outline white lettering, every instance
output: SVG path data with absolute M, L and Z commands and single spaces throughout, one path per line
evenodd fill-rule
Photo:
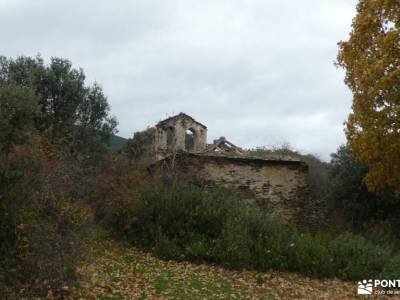
M 380 286 L 385 288 L 388 287 L 400 287 L 400 281 L 399 279 L 395 280 L 388 280 L 384 279 L 384 280 L 375 279 L 374 282 L 374 287 L 376 287 Z
M 396 280 L 389 280 L 389 287 L 396 287 Z

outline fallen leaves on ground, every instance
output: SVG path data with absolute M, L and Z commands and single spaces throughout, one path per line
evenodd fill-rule
M 226 270 L 220 267 L 203 264 L 196 264 L 185 262 L 167 261 L 160 259 L 131 247 L 125 246 L 121 243 L 110 240 L 105 240 L 94 244 L 95 257 L 92 263 L 81 266 L 78 270 L 82 277 L 79 287 L 71 290 L 71 298 L 76 299 L 93 299 L 108 300 L 131 299 L 266 299 L 359 299 L 356 293 L 356 283 L 343 281 L 336 279 L 323 280 L 313 279 L 292 273 L 277 272 L 237 271 Z

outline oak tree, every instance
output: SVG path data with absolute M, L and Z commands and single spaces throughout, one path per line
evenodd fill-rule
M 85 82 L 85 75 L 82 69 L 75 69 L 69 60 L 55 57 L 51 58 L 49 64 L 45 64 L 40 55 L 35 58 L 23 56 L 14 59 L 10 59 L 0 56 L 0 86 L 10 84 L 23 88 L 28 88 L 34 91 L 41 109 L 41 115 L 35 119 L 36 128 L 41 132 L 50 132 L 53 139 L 61 139 L 68 142 L 72 151 L 93 157 L 97 154 L 104 153 L 111 136 L 116 132 L 117 120 L 110 115 L 110 107 L 106 97 L 98 84 L 87 86 Z
M 34 126 L 34 118 L 39 116 L 39 109 L 38 100 L 34 93 L 34 91 L 28 88 L 22 88 L 12 84 L 4 85 L 5 86 L 0 85 L 0 153 L 3 153 L 7 156 L 16 145 L 24 144 L 28 142 L 37 135 Z
M 379 191 L 391 186 L 400 192 L 400 30 L 400 2 L 396 0 L 359 0 L 357 7 L 357 14 L 353 21 L 352 28 L 348 41 L 339 42 L 339 52 L 337 60 L 337 64 L 345 69 L 346 73 L 345 82 L 351 90 L 353 95 L 352 111 L 348 118 L 345 129 L 349 147 L 356 158 L 368 166 L 368 172 L 365 181 L 370 191 Z

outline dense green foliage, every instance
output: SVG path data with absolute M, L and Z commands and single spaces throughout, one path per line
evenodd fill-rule
M 85 76 L 82 69 L 73 69 L 71 61 L 60 58 L 51 58 L 50 64 L 46 65 L 40 56 L 34 58 L 22 56 L 14 60 L 0 56 L 0 86 L 12 84 L 19 87 L 32 89 L 37 98 L 41 114 L 34 119 L 36 128 L 41 132 L 47 131 L 51 134 L 52 140 L 62 139 L 68 146 L 71 151 L 83 154 L 83 157 L 100 155 L 105 153 L 107 144 L 110 140 L 111 135 L 115 133 L 117 123 L 115 119 L 109 115 L 110 108 L 106 98 L 100 86 L 96 83 L 91 86 L 85 86 Z
M 25 144 L 26 143 L 36 136 L 34 125 L 34 118 L 39 116 L 39 111 L 38 100 L 32 89 L 18 87 L 14 84 L 8 84 L 0 87 L 0 142 L 1 140 L 0 149 L 6 155 L 8 155 L 15 145 Z
M 369 231 L 371 227 L 384 226 L 387 232 L 391 232 L 397 234 L 397 229 L 400 224 L 400 209 L 398 205 L 399 195 L 392 189 L 387 189 L 377 193 L 373 193 L 369 192 L 363 179 L 368 171 L 368 167 L 364 164 L 354 158 L 350 149 L 344 146 L 340 146 L 336 153 L 332 154 L 331 164 L 329 175 L 329 185 L 326 197 L 329 205 L 331 209 L 338 210 L 345 219 L 349 229 Z
M 92 212 L 87 204 L 90 181 L 96 168 L 94 161 L 86 159 L 90 153 L 93 158 L 105 152 L 107 136 L 114 132 L 115 121 L 108 117 L 109 106 L 99 86 L 85 87 L 83 72 L 72 69 L 70 61 L 60 59 L 52 59 L 51 64 L 47 67 L 40 58 L 21 57 L 15 60 L 0 59 L 0 295 L 17 299 L 21 297 L 44 297 L 50 290 L 59 295 L 65 292 L 62 288 L 75 280 L 77 263 L 85 259 L 86 247 L 92 227 Z
M 202 188 L 190 185 L 183 185 L 172 187 L 166 187 L 162 185 L 145 185 L 130 203 L 128 218 L 132 221 L 128 226 L 114 227 L 117 231 L 123 228 L 125 237 L 130 243 L 151 251 L 162 257 L 170 259 L 217 263 L 229 268 L 249 268 L 263 271 L 270 270 L 295 271 L 309 276 L 322 277 L 336 276 L 344 279 L 355 280 L 367 277 L 376 278 L 389 272 L 399 277 L 399 270 L 394 270 L 392 266 L 399 258 L 391 258 L 394 253 L 391 247 L 383 245 L 376 245 L 362 237 L 349 233 L 336 236 L 330 236 L 300 232 L 294 228 L 282 225 L 277 220 L 269 219 L 260 209 L 241 202 L 231 191 L 221 188 Z
M 298 159 L 306 162 L 309 168 L 308 181 L 315 197 L 317 198 L 328 220 L 324 225 L 321 221 L 321 228 L 333 232 L 354 231 L 368 237 L 393 235 L 399 237 L 397 228 L 400 224 L 400 209 L 398 205 L 399 195 L 392 189 L 388 188 L 376 193 L 369 192 L 363 179 L 368 172 L 368 167 L 355 158 L 348 146 L 340 146 L 335 153 L 331 154 L 331 161 L 327 163 L 310 154 L 303 154 L 295 150 L 287 144 L 270 148 L 260 147 L 250 150 L 250 154 L 259 157 L 270 159 Z
M 44 296 L 48 290 L 61 291 L 62 287 L 75 279 L 75 265 L 85 257 L 85 248 L 82 241 L 88 238 L 87 232 L 91 225 L 91 212 L 88 207 L 81 202 L 78 197 L 80 182 L 76 182 L 81 175 L 76 172 L 81 168 L 72 160 L 68 159 L 68 156 L 46 143 L 43 137 L 40 142 L 22 144 L 14 146 L 7 154 L 1 150 L 0 171 L 0 289 L 11 294 L 25 286 L 30 288 L 22 290 L 26 296 Z

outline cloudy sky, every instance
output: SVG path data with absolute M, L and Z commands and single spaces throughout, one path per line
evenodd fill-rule
M 220 136 L 225 136 L 234 143 L 243 147 L 268 146 L 287 142 L 301 151 L 316 154 L 325 160 L 344 141 L 343 124 L 351 108 L 351 95 L 343 82 L 344 72 L 333 65 L 337 52 L 337 41 L 347 39 L 357 0 L 168 0 L 117 0 L 113 1 L 93 0 L 0 0 L 0 55 L 11 57 L 41 54 L 45 59 L 54 56 L 70 59 L 76 67 L 83 67 L 89 83 L 96 81 L 102 85 L 112 107 L 112 113 L 119 119 L 119 135 L 127 137 L 166 117 L 183 111 L 208 126 L 209 142 Z

